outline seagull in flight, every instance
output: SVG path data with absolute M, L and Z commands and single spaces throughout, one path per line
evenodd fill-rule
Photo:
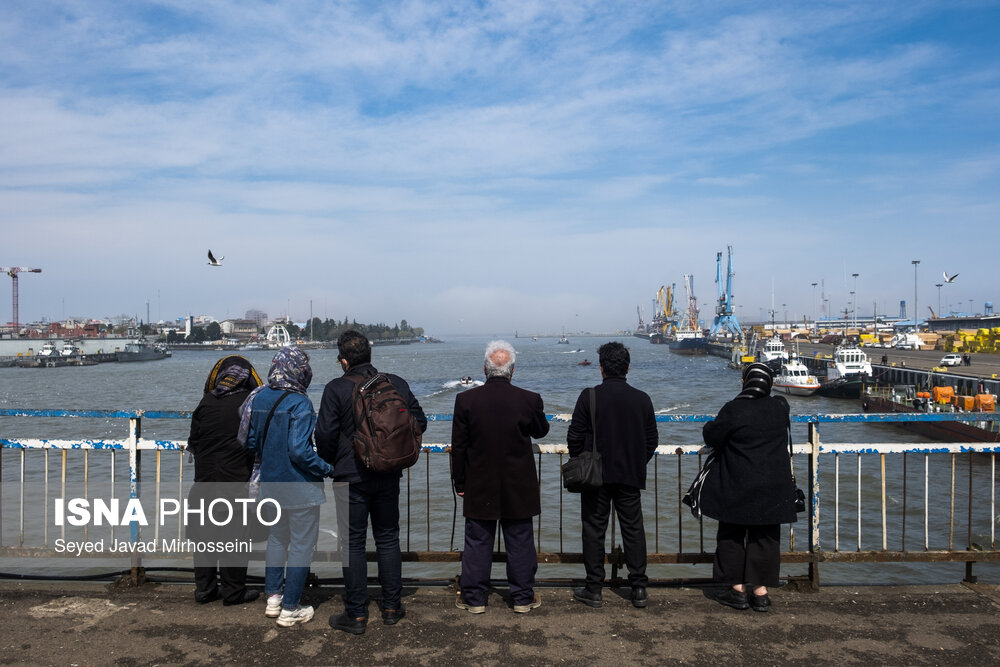
M 959 274 L 957 273 L 949 277 L 946 271 L 943 274 L 945 284 L 946 283 L 952 283 L 957 278 Z
M 222 260 L 224 260 L 224 257 L 220 257 L 216 259 L 209 248 L 208 252 L 209 266 L 222 266 Z

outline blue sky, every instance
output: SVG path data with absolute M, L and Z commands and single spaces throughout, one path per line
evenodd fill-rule
M 745 319 L 756 319 L 772 305 L 794 319 L 815 312 L 820 282 L 832 313 L 849 306 L 856 283 L 859 312 L 898 314 L 900 299 L 913 306 L 915 258 L 919 309 L 937 308 L 942 271 L 961 275 L 941 290 L 941 308 L 981 312 L 985 301 L 997 301 L 1000 194 L 1000 3 L 994 2 L 358 2 L 85 2 L 9 3 L 0 17 L 0 264 L 42 267 L 44 273 L 21 278 L 20 320 L 128 314 L 168 319 L 187 314 L 237 317 L 250 307 L 305 320 L 311 303 L 316 316 L 421 324 L 432 333 L 586 330 L 607 331 L 634 326 L 637 304 L 647 311 L 657 289 L 693 273 L 703 317 L 712 320 L 716 253 L 733 245 L 735 298 Z M 0 320 L 10 319 L 9 278 L 0 289 Z M 222 270 L 207 266 L 206 249 L 226 257 Z

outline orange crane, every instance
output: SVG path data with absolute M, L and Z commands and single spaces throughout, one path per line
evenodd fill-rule
M 12 279 L 12 292 L 13 296 L 12 307 L 12 323 L 15 336 L 19 329 L 18 296 L 18 274 L 22 272 L 41 273 L 42 269 L 38 268 L 18 267 L 0 267 L 0 272 L 6 272 Z

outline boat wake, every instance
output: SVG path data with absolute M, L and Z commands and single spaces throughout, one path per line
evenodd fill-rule
M 692 404 L 682 404 L 675 406 L 661 409 L 656 411 L 655 414 L 667 414 L 683 409 L 690 408 Z
M 583 348 L 578 348 L 580 349 L 562 351 L 562 354 L 574 354 L 584 352 Z
M 464 382 L 461 380 L 452 380 L 444 383 L 441 389 L 429 395 L 434 396 L 445 393 L 450 391 L 467 389 L 475 387 L 481 386 L 485 383 L 480 380 L 473 380 L 468 382 Z

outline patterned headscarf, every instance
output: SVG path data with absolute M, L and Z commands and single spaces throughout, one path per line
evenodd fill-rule
M 280 348 L 273 359 L 269 370 L 267 386 L 273 389 L 305 394 L 312 378 L 312 372 L 307 354 L 294 346 Z M 253 390 L 241 406 L 240 411 L 241 419 L 237 439 L 244 447 L 248 437 L 253 401 L 257 393 L 262 390 L 263 385 Z
M 211 392 L 213 396 L 220 398 L 241 391 L 253 390 L 263 384 L 259 376 L 250 362 L 242 356 L 232 355 L 220 359 L 215 365 L 209 375 L 204 387 L 204 394 Z
M 770 395 L 773 379 L 771 369 L 766 365 L 762 363 L 752 363 L 745 367 L 742 375 L 743 379 L 743 391 L 735 398 L 746 398 L 750 399 L 766 397 Z

